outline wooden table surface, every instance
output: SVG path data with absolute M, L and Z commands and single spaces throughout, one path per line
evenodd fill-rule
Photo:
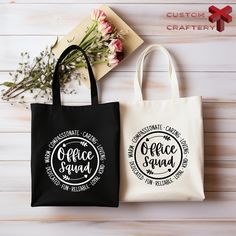
M 165 45 L 174 56 L 177 67 L 180 86 L 182 96 L 202 95 L 204 102 L 205 148 L 205 184 L 206 198 L 205 202 L 161 203 L 122 203 L 118 209 L 86 207 L 55 208 L 30 208 L 30 111 L 19 105 L 13 105 L 0 100 L 0 236 L 20 235 L 25 236 L 38 235 L 42 236 L 65 235 L 199 235 L 236 235 L 236 4 L 235 0 L 224 1 L 216 0 L 211 2 L 220 8 L 228 4 L 233 7 L 233 21 L 226 25 L 225 31 L 220 33 L 215 30 L 167 30 L 167 25 L 211 25 L 206 19 L 190 18 L 175 18 L 167 17 L 167 12 L 204 12 L 207 16 L 210 4 L 204 0 L 104 0 L 0 0 L 0 83 L 10 78 L 8 73 L 16 68 L 19 61 L 21 51 L 28 51 L 34 56 L 47 45 L 51 44 L 55 40 L 57 35 L 62 36 L 67 33 L 95 8 L 102 3 L 106 3 L 115 11 L 145 40 L 145 44 L 131 56 L 99 82 L 101 101 L 118 100 L 122 101 L 130 99 L 133 94 L 133 82 L 135 66 L 138 54 L 150 43 L 159 43 Z M 147 60 L 144 87 L 145 98 L 154 99 L 167 97 L 169 89 L 166 70 L 167 63 L 164 57 L 154 54 Z M 81 85 L 77 95 L 63 95 L 64 104 L 84 104 L 89 102 L 89 91 Z M 29 96 L 28 101 L 33 101 Z

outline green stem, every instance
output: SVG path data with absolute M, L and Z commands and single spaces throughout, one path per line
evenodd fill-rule
M 63 63 L 64 65 L 68 65 L 69 64 L 81 55 L 81 52 L 74 52 L 74 53 L 70 55 L 67 59 L 65 59 Z M 96 37 L 97 36 L 93 36 L 93 37 L 86 41 L 81 45 L 82 44 L 78 45 L 82 48 L 84 49 L 82 50 L 86 50 L 86 49 L 92 42 Z
M 24 89 L 20 92 L 11 97 L 8 97 L 8 99 L 12 99 L 18 96 L 26 91 L 30 90 L 32 88 L 29 87 L 25 89 Z M 31 85 L 31 87 L 32 87 L 32 86 Z
M 90 64 L 93 66 L 93 65 L 106 63 L 109 61 L 105 60 L 101 60 L 103 61 L 94 61 Z M 77 68 L 83 68 L 87 66 L 87 64 L 85 63 L 79 63 L 74 66 Z
M 84 43 L 88 44 L 87 43 L 87 41 L 85 41 L 91 34 L 96 27 L 98 23 L 96 22 L 94 22 L 89 29 L 86 34 L 81 41 L 80 40 L 79 46 L 83 48 Z M 71 62 L 76 58 L 79 56 L 74 56 L 78 54 L 78 52 L 73 52 L 69 55 L 71 56 L 67 59 L 67 57 L 64 61 L 64 64 L 67 65 Z
M 80 46 L 85 50 L 89 47 L 87 46 L 90 46 L 92 42 L 96 39 L 96 35 L 86 41 Z
M 97 22 L 94 22 L 91 26 L 87 33 L 86 34 L 81 41 L 79 45 L 81 45 L 93 31 L 97 25 Z
M 106 48 L 102 48 L 100 49 L 94 49 L 93 52 L 97 53 L 101 52 L 106 53 L 108 52 L 108 49 Z
M 64 61 L 63 64 L 66 65 L 68 65 L 69 64 L 81 55 L 78 55 L 82 53 L 80 52 L 75 52 L 74 54 L 67 58 L 68 59 Z

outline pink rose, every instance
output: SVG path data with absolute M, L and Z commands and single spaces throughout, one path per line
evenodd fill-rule
M 117 54 L 112 54 L 108 56 L 108 65 L 111 66 L 115 66 L 120 62 L 116 55 Z
M 122 52 L 123 50 L 123 48 L 122 43 L 120 39 L 114 39 L 110 42 L 109 47 L 111 51 L 119 52 Z
M 91 14 L 91 19 L 99 22 L 104 21 L 106 19 L 106 15 L 105 12 L 99 9 L 94 9 L 92 13 Z
M 113 29 L 111 24 L 109 22 L 105 21 L 101 21 L 98 26 L 98 31 L 102 33 L 103 36 L 105 36 L 110 33 L 111 33 Z

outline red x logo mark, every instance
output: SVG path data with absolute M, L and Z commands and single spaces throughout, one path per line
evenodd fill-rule
M 216 22 L 217 24 L 217 31 L 222 32 L 224 29 L 224 22 L 226 22 L 228 23 L 232 21 L 232 16 L 231 16 L 228 14 L 232 12 L 232 8 L 231 6 L 227 6 L 221 9 L 218 8 L 212 5 L 213 6 L 209 7 L 209 12 L 213 14 L 209 16 L 209 21 L 213 23 Z

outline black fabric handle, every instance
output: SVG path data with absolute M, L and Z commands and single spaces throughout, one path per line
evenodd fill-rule
M 56 65 L 53 77 L 52 86 L 53 105 L 60 106 L 61 106 L 60 88 L 59 69 L 60 64 L 69 53 L 74 50 L 78 50 L 82 52 L 83 56 L 84 56 L 86 61 L 89 74 L 90 83 L 91 95 L 91 104 L 93 105 L 97 105 L 98 103 L 98 99 L 96 82 L 89 60 L 84 50 L 80 47 L 76 45 L 71 45 L 63 51 L 63 52 L 59 58 Z

